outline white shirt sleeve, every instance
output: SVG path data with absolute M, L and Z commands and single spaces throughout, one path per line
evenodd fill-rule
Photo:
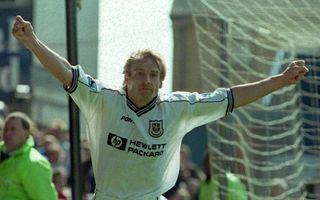
M 107 89 L 105 85 L 104 85 L 99 81 L 93 78 L 89 75 L 85 73 L 83 69 L 79 65 L 72 67 L 73 78 L 71 85 L 68 87 L 64 85 L 65 90 L 68 92 L 81 111 L 84 116 L 89 119 L 100 109 L 104 106 L 102 101 L 104 101 L 107 93 Z M 103 90 L 106 94 L 100 95 Z
M 202 93 L 176 92 L 172 93 L 162 99 L 163 102 L 167 102 L 167 105 L 171 105 L 170 108 L 172 115 L 179 115 L 171 118 L 176 118 L 180 125 L 184 125 L 182 129 L 189 131 L 197 127 L 214 121 L 227 115 L 233 111 L 233 97 L 231 89 L 227 88 L 219 88 L 214 91 L 206 93 Z

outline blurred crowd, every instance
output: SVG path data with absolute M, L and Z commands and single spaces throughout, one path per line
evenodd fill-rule
M 182 144 L 180 152 L 180 169 L 178 179 L 174 187 L 168 191 L 163 195 L 169 200 L 201 200 L 197 197 L 199 196 L 200 183 L 206 179 L 206 175 L 204 169 L 200 166 L 196 165 L 191 159 L 191 152 L 192 154 L 190 147 L 185 144 Z M 204 155 L 199 155 L 202 156 Z
M 50 163 L 52 167 L 53 175 L 52 179 L 58 193 L 59 200 L 67 200 L 71 199 L 71 183 L 70 172 L 71 168 L 70 157 L 70 151 L 69 134 L 66 123 L 63 121 L 58 119 L 52 121 L 51 126 L 43 126 L 39 124 L 36 124 L 36 130 L 33 131 L 33 137 L 35 141 L 35 148 L 44 156 L 45 156 Z M 91 161 L 90 151 L 84 133 L 81 139 L 81 162 L 82 166 L 84 183 L 83 184 L 83 191 L 85 195 L 85 199 L 90 199 L 90 198 L 94 192 L 95 185 L 92 168 Z M 0 100 L 0 131 L 2 132 L 5 117 L 9 114 L 9 110 Z M 0 134 L 0 142 L 2 139 L 2 134 Z

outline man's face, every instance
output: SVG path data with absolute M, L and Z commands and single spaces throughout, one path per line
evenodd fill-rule
M 134 63 L 130 70 L 129 74 L 125 74 L 125 79 L 127 90 L 128 95 L 131 101 L 133 101 L 137 105 L 142 105 L 151 101 L 158 93 L 158 91 L 161 86 L 160 71 L 157 65 L 153 60 L 148 58 L 140 62 Z
M 21 120 L 16 118 L 12 118 L 10 119 L 9 119 L 5 122 L 3 132 L 3 138 L 7 152 L 8 153 L 9 153 L 18 149 L 24 144 L 29 134 L 29 131 L 23 128 Z

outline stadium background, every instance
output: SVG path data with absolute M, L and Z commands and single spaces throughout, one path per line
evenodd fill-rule
M 16 14 L 22 14 L 28 19 L 32 21 L 39 36 L 45 42 L 52 48 L 62 55 L 66 56 L 65 39 L 65 24 L 64 1 L 58 1 L 17 0 L 15 1 L 5 1 L 1 2 L 0 9 L 1 22 L 0 22 L 2 45 L 0 55 L 1 60 L 0 65 L 1 78 L 0 83 L 0 98 L 8 105 L 11 110 L 21 110 L 31 115 L 34 120 L 40 124 L 46 125 L 50 124 L 52 119 L 58 119 L 67 122 L 68 118 L 67 96 L 62 89 L 60 84 L 41 68 L 36 60 L 32 58 L 30 53 L 14 42 L 10 35 L 10 24 Z M 195 29 L 194 23 L 194 19 L 191 15 L 192 11 L 188 5 L 188 1 L 177 0 L 172 3 L 172 9 L 170 15 L 172 22 L 173 40 L 174 44 L 172 69 L 173 73 L 172 82 L 172 90 L 202 91 L 207 88 L 204 86 L 203 75 L 200 69 L 201 64 L 199 49 L 199 38 Z M 84 66 L 88 66 L 87 70 L 94 76 L 98 76 L 98 69 L 94 66 L 98 66 L 98 50 L 99 38 L 98 34 L 99 26 L 98 20 L 99 16 L 98 0 L 92 1 L 88 1 L 82 0 L 82 10 L 78 13 L 79 33 L 79 63 Z M 185 138 L 184 143 L 188 144 L 192 150 L 192 160 L 201 166 L 202 156 L 207 144 L 207 138 L 202 136 L 208 131 L 204 126 L 194 130 L 194 134 L 190 134 Z M 294 57 L 311 58 L 315 73 L 311 78 L 315 78 L 315 87 L 318 88 L 317 76 L 319 76 L 318 69 L 319 64 L 318 57 L 306 52 L 301 52 Z M 316 140 L 305 138 L 302 142 L 307 147 L 311 145 L 315 147 L 317 153 L 318 149 L 319 131 L 318 124 L 312 133 Z M 316 191 L 320 180 L 317 178 L 312 180 L 310 191 Z M 317 157 L 306 157 L 306 159 L 310 159 L 317 170 L 319 166 L 319 156 Z M 319 111 L 316 111 L 315 116 L 311 116 L 307 113 L 302 117 L 314 119 L 319 121 Z M 317 177 L 316 171 L 310 170 L 306 176 L 311 177 Z M 308 91 L 308 83 L 303 83 L 300 89 Z M 310 97 L 306 96 L 300 100 L 308 104 Z M 318 95 L 315 104 L 315 110 L 319 109 Z M 220 84 L 225 84 L 226 81 L 218 79 Z M 270 56 L 261 51 L 262 56 Z M 220 24 L 219 19 L 217 21 L 212 24 Z M 286 111 L 289 116 L 291 111 Z M 281 145 L 287 145 L 283 141 Z M 308 129 L 305 124 L 303 128 Z M 312 92 L 319 92 L 317 89 Z M 226 119 L 230 122 L 233 119 Z M 256 47 L 256 52 L 260 49 Z M 269 148 L 265 146 L 261 149 Z M 55 37 L 51 37 L 53 33 Z

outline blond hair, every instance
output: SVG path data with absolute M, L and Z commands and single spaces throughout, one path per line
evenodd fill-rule
M 124 66 L 123 70 L 123 74 L 128 75 L 130 74 L 130 70 L 132 66 L 136 63 L 138 63 L 146 59 L 150 59 L 154 61 L 157 65 L 159 69 L 160 73 L 160 79 L 161 83 L 165 78 L 166 74 L 166 67 L 160 55 L 154 51 L 149 49 L 145 49 L 143 50 L 139 50 L 135 52 L 133 52 L 127 60 Z M 123 83 L 124 88 L 125 87 L 125 83 Z

